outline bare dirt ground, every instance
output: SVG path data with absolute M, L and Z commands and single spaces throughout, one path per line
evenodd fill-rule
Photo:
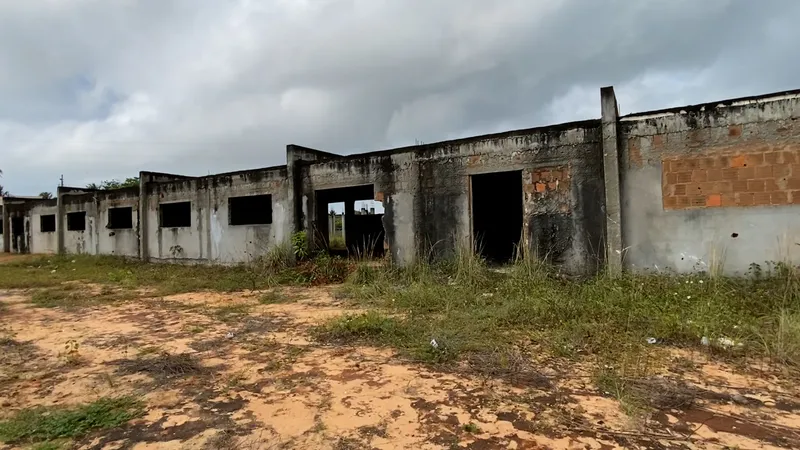
M 798 389 L 753 368 L 732 367 L 711 361 L 703 354 L 674 352 L 661 379 L 665 386 L 651 390 L 662 411 L 637 421 L 624 413 L 617 399 L 594 388 L 590 373 L 578 363 L 544 362 L 512 377 L 492 377 L 455 370 L 443 372 L 402 361 L 390 350 L 316 344 L 308 332 L 314 325 L 346 311 L 327 288 L 284 289 L 291 302 L 261 305 L 257 293 L 200 293 L 140 299 L 119 304 L 74 310 L 37 308 L 29 304 L 29 292 L 0 291 L 0 330 L 8 337 L 0 351 L 0 420 L 26 406 L 84 404 L 105 396 L 140 395 L 148 406 L 146 415 L 121 428 L 99 432 L 73 442 L 80 449 L 513 449 L 710 448 L 714 449 L 797 448 L 800 417 Z M 66 351 L 71 342 L 78 342 L 78 351 Z

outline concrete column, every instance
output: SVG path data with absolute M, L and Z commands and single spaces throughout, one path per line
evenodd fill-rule
M 295 145 L 287 145 L 286 155 L 287 163 L 287 171 L 289 179 L 288 192 L 288 210 L 290 215 L 289 228 L 287 235 L 290 236 L 303 229 L 302 210 L 302 187 L 300 178 L 302 176 L 300 168 L 301 157 L 295 149 Z
M 139 255 L 140 259 L 145 262 L 149 261 L 148 236 L 148 208 L 147 185 L 150 181 L 151 178 L 149 174 L 144 172 L 140 172 L 139 183 L 139 202 L 138 233 Z
M 613 87 L 612 86 L 601 88 L 601 114 L 603 161 L 605 189 L 605 206 L 606 218 L 605 222 L 606 262 L 609 272 L 614 274 L 621 273 L 623 256 L 622 238 L 620 178 L 619 149 L 617 133 L 618 117 L 618 106 Z
M 9 206 L 4 204 L 2 208 L 3 210 L 2 214 L 3 240 L 3 249 L 5 253 L 10 253 L 11 249 L 11 236 L 10 217 L 8 207 Z
M 61 255 L 65 254 L 65 242 L 64 238 L 65 234 L 65 210 L 63 200 L 64 193 L 60 185 L 57 189 L 57 212 L 56 217 L 57 253 Z

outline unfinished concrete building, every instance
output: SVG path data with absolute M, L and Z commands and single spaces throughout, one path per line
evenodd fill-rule
M 287 165 L 197 177 L 141 171 L 139 187 L 105 191 L 60 187 L 56 201 L 4 198 L 3 239 L 4 251 L 110 254 L 160 261 L 231 264 L 246 262 L 289 240 L 295 232 L 306 231 L 313 247 L 328 247 L 332 205 L 340 205 L 346 253 L 380 257 L 386 251 L 394 262 L 404 265 L 418 258 L 449 257 L 461 246 L 474 246 L 490 261 L 507 262 L 523 251 L 562 267 L 570 273 L 593 273 L 602 268 L 690 271 L 718 267 L 729 273 L 743 273 L 753 263 L 769 261 L 800 262 L 800 91 L 789 92 L 620 116 L 613 88 L 601 89 L 600 119 L 521 130 L 369 153 L 344 156 L 294 145 L 286 146 Z M 360 209 L 358 201 L 379 201 L 383 210 Z

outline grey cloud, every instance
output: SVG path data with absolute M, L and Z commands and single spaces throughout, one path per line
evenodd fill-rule
M 131 175 L 142 169 L 198 174 L 283 163 L 285 143 L 296 143 L 343 153 L 374 150 L 394 146 L 586 118 L 598 115 L 599 86 L 615 84 L 623 113 L 793 88 L 800 63 L 793 56 L 800 32 L 792 25 L 800 15 L 800 3 L 789 0 L 748 1 L 744 0 L 659 0 L 635 2 L 624 0 L 499 1 L 461 0 L 326 0 L 246 2 L 145 0 L 138 2 L 77 0 L 56 2 L 32 1 L 0 4 L 0 166 L 4 171 L 3 185 L 17 193 L 52 190 L 61 172 L 71 185 Z M 94 90 L 80 91 L 68 81 L 85 78 L 97 84 Z

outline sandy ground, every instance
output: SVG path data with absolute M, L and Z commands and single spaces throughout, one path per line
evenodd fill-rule
M 144 397 L 148 414 L 124 427 L 100 432 L 74 443 L 79 449 L 463 449 L 760 448 L 798 448 L 800 424 L 800 397 L 793 386 L 754 368 L 736 368 L 709 361 L 705 355 L 676 351 L 661 381 L 673 383 L 680 379 L 693 389 L 692 402 L 676 401 L 642 420 L 633 420 L 622 411 L 617 400 L 594 388 L 589 372 L 576 363 L 555 362 L 498 378 L 462 371 L 440 372 L 401 360 L 391 350 L 321 345 L 308 336 L 310 327 L 345 311 L 326 288 L 286 290 L 294 303 L 259 305 L 256 293 L 229 294 L 207 293 L 186 294 L 73 311 L 37 308 L 28 303 L 28 293 L 17 291 L 0 292 L 3 305 L 0 336 L 12 337 L 0 350 L 0 418 L 33 405 L 64 405 L 86 403 L 102 397 L 130 394 Z M 201 367 L 176 370 L 130 370 L 131 363 L 165 355 L 187 357 Z M 66 354 L 66 345 L 79 342 L 78 353 Z

